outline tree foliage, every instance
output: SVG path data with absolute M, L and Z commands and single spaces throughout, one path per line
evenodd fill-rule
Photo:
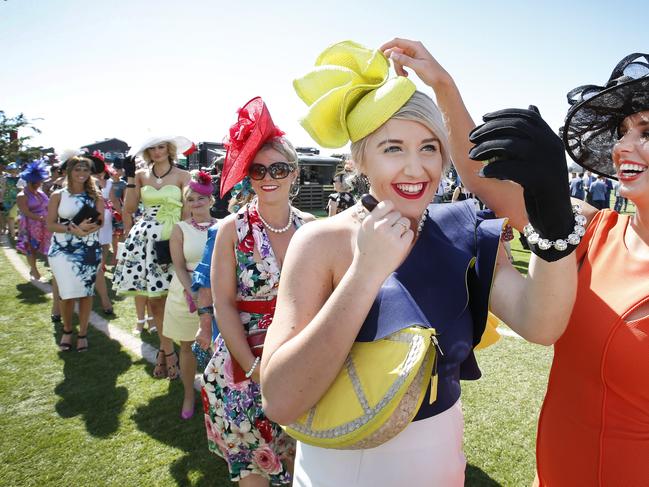
M 4 111 L 0 110 L 0 165 L 4 165 L 18 160 L 27 161 L 35 159 L 41 156 L 41 151 L 42 147 L 31 147 L 28 143 L 34 136 L 42 132 L 22 113 L 12 117 L 6 115 Z

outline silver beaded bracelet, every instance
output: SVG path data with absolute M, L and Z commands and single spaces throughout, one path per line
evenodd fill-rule
M 538 233 L 529 222 L 523 229 L 523 234 L 526 238 L 529 244 L 536 245 L 542 250 L 547 250 L 553 247 L 555 249 L 559 251 L 567 250 L 568 244 L 576 246 L 580 243 L 580 239 L 584 236 L 585 232 L 586 217 L 581 214 L 582 212 L 581 207 L 577 205 L 573 205 L 572 208 L 575 222 L 574 231 L 568 235 L 565 239 L 559 239 L 552 241 L 540 237 L 539 233 Z
M 245 373 L 245 377 L 248 378 L 250 378 L 253 374 L 254 371 L 258 365 L 261 359 L 260 357 L 256 357 L 249 371 Z

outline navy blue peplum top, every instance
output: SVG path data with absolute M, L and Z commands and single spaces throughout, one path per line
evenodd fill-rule
M 430 385 L 414 421 L 421 420 L 443 412 L 452 406 L 461 396 L 460 380 L 475 380 L 482 376 L 472 349 L 480 342 L 487 319 L 489 298 L 501 233 L 504 223 L 503 219 L 494 219 L 490 212 L 476 212 L 473 199 L 455 203 L 430 205 L 428 217 L 421 234 L 404 262 L 383 284 L 357 337 L 357 341 L 373 341 L 418 323 L 435 328 L 442 354 L 438 356 L 438 388 L 436 401 L 429 405 Z

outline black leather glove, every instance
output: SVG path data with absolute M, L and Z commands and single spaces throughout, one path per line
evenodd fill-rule
M 562 241 L 547 249 L 541 248 L 548 245 L 542 240 L 534 243 L 529 241 L 531 251 L 541 258 L 549 262 L 555 261 L 575 251 L 575 220 L 571 203 L 567 168 L 563 143 L 541 117 L 536 107 L 530 105 L 529 109 L 508 109 L 486 114 L 483 118 L 485 123 L 475 128 L 470 134 L 470 141 L 475 144 L 469 154 L 471 159 L 481 161 L 490 160 L 481 172 L 484 177 L 515 181 L 523 187 L 525 204 L 530 223 L 541 238 L 553 242 Z M 567 243 L 566 250 L 561 250 L 563 241 Z M 569 234 L 573 234 L 569 240 L 573 242 L 567 244 Z M 527 240 L 536 240 L 532 237 Z
M 129 177 L 135 177 L 136 164 L 135 163 L 135 157 L 133 156 L 126 156 L 122 162 L 122 166 L 124 171 L 124 175 L 128 178 Z

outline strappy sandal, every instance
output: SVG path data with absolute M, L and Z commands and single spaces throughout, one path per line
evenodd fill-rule
M 131 332 L 135 335 L 139 335 L 144 331 L 143 326 L 146 321 L 146 319 L 136 320 L 136 328 Z
M 77 346 L 76 351 L 79 352 L 86 352 L 88 349 L 88 342 L 87 335 L 77 335 Z M 80 347 L 78 344 L 79 340 L 85 340 L 85 345 Z
M 70 351 L 72 347 L 71 341 L 69 342 L 63 342 L 63 337 L 72 335 L 74 331 L 63 331 L 62 333 L 61 342 L 59 343 L 59 347 L 60 351 L 65 352 Z
M 165 354 L 165 357 L 175 356 L 175 363 L 171 365 L 167 363 L 167 376 L 169 380 L 174 380 L 178 378 L 180 374 L 179 363 L 179 359 L 177 354 L 175 351 L 169 354 Z
M 158 350 L 156 357 L 156 364 L 153 370 L 152 374 L 154 378 L 163 378 L 167 376 L 167 368 L 166 364 L 165 355 L 162 350 Z
M 157 333 L 157 328 L 154 321 L 154 317 L 152 316 L 148 316 L 145 321 L 152 321 L 153 323 L 151 324 L 147 323 L 147 328 L 149 333 Z

